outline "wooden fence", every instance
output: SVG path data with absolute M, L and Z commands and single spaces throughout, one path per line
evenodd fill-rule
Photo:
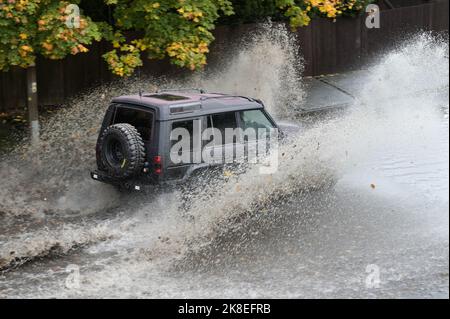
M 365 25 L 365 16 L 353 19 L 340 19 L 335 23 L 326 19 L 313 20 L 310 26 L 298 29 L 299 50 L 305 61 L 305 70 L 304 75 L 315 75 L 337 73 L 359 68 L 382 51 L 387 49 L 400 39 L 404 39 L 406 34 L 422 30 L 427 30 L 439 32 L 448 32 L 449 26 L 449 0 L 434 0 L 422 4 L 396 8 L 390 8 L 384 7 L 381 13 L 381 29 L 368 29 Z M 91 46 L 89 53 L 72 56 L 60 61 L 51 61 L 39 58 L 37 62 L 37 74 L 39 90 L 39 105 L 54 105 L 61 104 L 65 99 L 74 95 L 89 87 L 111 81 L 113 78 L 101 56 L 108 50 L 108 45 L 102 42 Z M 0 112 L 26 108 L 26 72 L 22 69 L 14 69 L 8 72 L 0 73 Z M 227 49 L 258 26 L 253 24 L 248 25 L 222 26 L 216 30 L 216 40 L 211 49 L 209 60 L 211 66 L 217 65 L 227 53 Z M 164 74 L 174 75 L 184 72 L 172 66 L 166 61 L 153 62 L 148 60 L 140 72 L 156 76 Z

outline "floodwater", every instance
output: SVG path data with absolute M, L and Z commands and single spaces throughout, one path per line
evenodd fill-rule
M 256 169 L 220 182 L 213 181 L 197 196 L 193 196 L 189 212 L 180 210 L 178 191 L 170 191 L 148 195 L 121 195 L 107 185 L 99 185 L 88 179 L 89 168 L 93 167 L 92 153 L 97 127 L 110 96 L 143 85 L 180 84 L 174 82 L 151 79 L 144 83 L 127 82 L 93 91 L 82 98 L 69 103 L 70 107 L 47 123 L 43 135 L 43 146 L 38 149 L 20 148 L 0 163 L 1 191 L 0 222 L 0 298 L 106 298 L 265 298 L 449 298 L 449 229 L 448 42 L 425 35 L 417 35 L 368 67 L 367 78 L 353 106 L 342 112 L 303 119 L 295 114 L 295 107 L 305 95 L 298 73 L 302 67 L 292 62 L 300 60 L 289 48 L 293 41 L 284 30 L 266 31 L 256 36 L 255 47 L 251 43 L 224 66 L 226 72 L 200 75 L 184 81 L 216 90 L 223 84 L 228 92 L 254 95 L 254 91 L 261 92 L 271 111 L 279 117 L 299 121 L 306 129 L 290 143 L 281 147 L 279 171 L 271 176 L 258 175 Z M 275 85 L 267 86 L 267 81 L 252 85 L 251 76 L 274 81 Z M 95 109 L 95 101 L 104 101 L 104 107 Z M 323 184 L 331 175 L 334 183 Z M 279 96 L 290 97 L 280 102 Z

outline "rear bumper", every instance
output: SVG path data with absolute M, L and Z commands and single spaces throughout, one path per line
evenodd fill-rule
M 92 179 L 96 181 L 100 182 L 117 186 L 124 187 L 124 188 L 136 191 L 140 191 L 152 186 L 153 185 L 145 185 L 132 180 L 126 181 L 114 178 L 102 172 L 96 171 L 94 171 L 90 173 Z
M 125 180 L 119 179 L 112 177 L 105 173 L 100 171 L 92 171 L 90 174 L 92 179 L 96 181 L 116 186 L 124 188 L 129 190 L 140 191 L 154 190 L 155 188 L 167 186 L 173 186 L 172 183 L 163 182 L 157 183 L 145 181 L 134 179 Z
M 120 185 L 119 181 L 101 172 L 97 171 L 92 171 L 90 174 L 92 179 L 97 181 L 109 184 L 115 184 Z

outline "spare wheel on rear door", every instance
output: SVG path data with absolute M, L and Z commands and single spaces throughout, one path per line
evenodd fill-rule
M 140 134 L 135 127 L 129 124 L 125 124 L 121 123 L 110 126 L 103 133 L 100 143 L 100 156 L 102 164 L 110 175 L 115 178 L 124 179 L 132 177 L 140 173 L 143 168 L 145 160 L 145 149 L 143 140 Z

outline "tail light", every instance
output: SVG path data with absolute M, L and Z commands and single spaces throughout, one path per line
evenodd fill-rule
M 155 156 L 153 160 L 153 163 L 156 165 L 161 165 L 162 163 L 162 157 L 160 156 Z
M 161 175 L 162 173 L 162 157 L 158 155 L 153 158 L 154 168 L 155 166 L 154 173 L 157 175 Z

